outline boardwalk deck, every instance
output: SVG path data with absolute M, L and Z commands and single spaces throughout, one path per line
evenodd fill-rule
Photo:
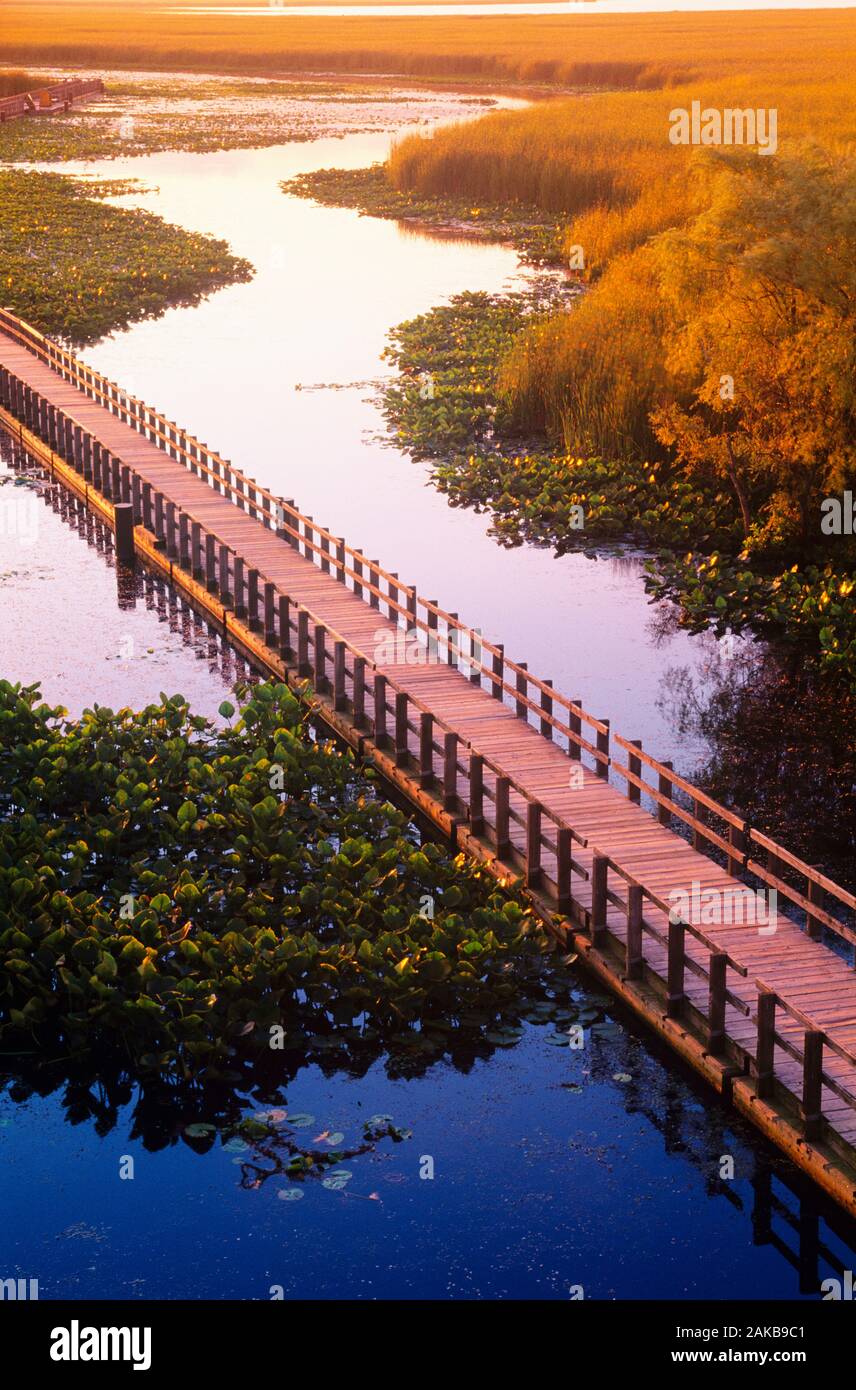
M 222 620 L 266 668 L 311 683 L 327 721 L 376 762 L 436 823 L 505 878 L 519 878 L 551 925 L 583 953 L 587 963 L 681 1053 L 856 1214 L 856 974 L 845 958 L 820 939 L 825 929 L 847 944 L 856 938 L 845 918 L 856 900 L 623 738 L 610 748 L 610 729 L 469 629 L 264 488 L 6 313 L 0 321 L 0 416 L 24 423 L 29 441 L 45 444 L 51 465 L 111 515 L 132 508 L 137 546 Z M 781 909 L 758 921 L 742 911 L 746 869 L 805 912 L 805 929 Z M 708 922 L 697 907 L 671 912 L 675 895 L 695 886 L 708 904 L 718 902 L 720 920 Z M 675 821 L 689 828 L 691 840 L 675 831 Z

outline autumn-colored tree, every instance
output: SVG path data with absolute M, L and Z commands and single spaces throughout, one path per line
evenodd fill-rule
M 675 384 L 676 399 L 652 412 L 652 423 L 658 438 L 690 469 L 727 478 L 737 497 L 747 535 L 760 546 L 776 535 L 807 544 L 818 524 L 820 499 L 856 478 L 856 160 L 844 151 L 826 152 L 808 148 L 764 160 L 749 152 L 703 153 L 698 174 L 711 186 L 706 210 L 686 227 L 665 232 L 652 243 L 664 305 L 673 322 L 664 340 L 667 368 Z

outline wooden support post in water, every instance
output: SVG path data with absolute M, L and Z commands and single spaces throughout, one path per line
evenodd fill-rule
M 671 779 L 664 773 L 660 771 L 658 779 L 658 790 L 660 795 L 672 799 L 673 785 Z M 670 827 L 672 823 L 672 812 L 668 807 L 658 804 L 657 819 L 662 826 Z M 672 761 L 664 761 L 663 767 L 672 770 Z
M 628 753 L 628 771 L 641 780 L 642 772 L 642 761 L 638 756 Z M 627 786 L 627 796 L 630 801 L 637 805 L 641 804 L 641 788 L 628 781 Z M 629 740 L 635 748 L 642 749 L 642 740 Z
M 233 598 L 230 582 L 229 561 L 229 548 L 225 543 L 220 543 L 218 551 L 218 586 L 220 600 L 224 607 L 232 606 Z
M 277 645 L 276 620 L 276 592 L 275 585 L 270 581 L 265 581 L 263 591 L 263 627 L 266 646 L 273 647 Z
M 297 660 L 298 674 L 302 677 L 309 677 L 312 673 L 312 668 L 309 662 L 309 613 L 301 607 L 297 614 Z
M 408 697 L 406 692 L 396 692 L 395 699 L 395 760 L 398 767 L 406 766 L 408 759 Z
M 601 780 L 609 780 L 610 732 L 610 722 L 607 718 L 600 721 L 605 727 L 597 732 L 596 745 L 599 753 L 605 755 L 605 760 L 597 759 L 596 774 Z
M 453 732 L 447 732 L 444 737 L 443 790 L 443 806 L 445 811 L 454 811 L 457 807 L 458 746 L 458 735 Z
M 201 522 L 191 519 L 191 533 L 190 556 L 191 573 L 194 580 L 201 583 L 204 579 L 204 569 L 202 563 L 202 537 Z
M 353 687 L 352 716 L 355 727 L 360 730 L 366 727 L 365 699 L 366 681 L 366 658 L 359 656 L 353 656 Z
M 121 564 L 133 565 L 135 557 L 133 509 L 130 503 L 117 503 L 114 507 L 115 541 L 117 559 Z
M 593 945 L 600 945 L 607 929 L 607 889 L 608 857 L 595 852 L 592 859 L 591 876 L 592 902 L 591 907 L 591 928 L 590 933 Z
M 178 548 L 176 542 L 176 507 L 173 502 L 167 501 L 165 509 L 165 526 L 166 552 L 169 558 L 173 560 L 178 559 Z
M 179 562 L 182 568 L 190 569 L 190 549 L 191 545 L 190 532 L 190 517 L 186 512 L 182 511 L 179 516 Z
M 348 702 L 346 695 L 346 648 L 344 640 L 336 640 L 334 644 L 333 659 L 334 675 L 333 696 L 334 710 L 343 711 L 347 709 Z
M 559 826 L 557 830 L 557 906 L 560 911 L 565 912 L 569 911 L 572 905 L 571 881 L 572 835 L 569 827 Z
M 154 506 L 155 544 L 158 549 L 165 550 L 166 544 L 165 499 L 159 489 L 154 492 Z
M 772 1094 L 774 1077 L 775 1033 L 776 994 L 765 990 L 758 994 L 757 1009 L 757 1034 L 755 1067 L 756 1085 L 756 1092 L 759 1098 L 767 1098 Z
M 680 918 L 674 919 L 670 916 L 668 926 L 667 995 L 667 1013 L 670 1018 L 678 1018 L 682 1015 L 685 1004 L 685 923 Z
M 510 782 L 507 776 L 497 775 L 495 779 L 495 827 L 496 849 L 497 859 L 504 860 L 510 858 L 511 854 L 510 825 Z
M 262 623 L 260 615 L 260 575 L 257 569 L 250 567 L 247 572 L 248 586 L 248 611 L 247 618 L 250 629 L 255 632 L 260 631 L 262 627 Z
M 526 886 L 532 888 L 540 887 L 543 874 L 541 862 L 541 830 L 542 806 L 539 802 L 529 801 L 526 807 Z
M 725 1025 L 727 954 L 723 952 L 712 952 L 709 959 L 709 989 L 707 1050 L 713 1057 L 723 1053 L 726 1038 Z
M 484 832 L 484 801 L 483 778 L 483 756 L 471 752 L 469 762 L 469 821 L 471 833 L 480 837 Z
M 426 790 L 434 785 L 433 757 L 433 741 L 434 719 L 432 713 L 422 711 L 420 715 L 419 746 L 420 752 L 420 787 Z
M 627 910 L 625 956 L 625 977 L 629 980 L 637 980 L 642 978 L 644 958 L 643 951 L 643 890 L 640 884 L 632 883 L 627 886 Z
M 815 1141 L 821 1137 L 822 1129 L 822 1090 L 824 1031 L 815 1029 L 806 1029 L 804 1036 L 803 1086 L 801 1113 L 804 1137 L 810 1141 Z
M 290 636 L 290 599 L 287 595 L 279 594 L 277 602 L 278 612 L 278 629 L 279 655 L 283 663 L 287 663 L 291 653 Z
M 326 668 L 326 651 L 325 647 L 326 629 L 323 624 L 315 623 L 313 630 L 313 681 L 316 692 L 321 693 L 327 685 Z
M 374 740 L 378 748 L 382 749 L 387 747 L 389 739 L 387 724 L 387 677 L 377 672 L 374 677 L 373 694 L 374 716 Z
M 217 563 L 217 539 L 211 532 L 205 532 L 205 558 L 206 588 L 209 593 L 216 594 L 218 590 Z

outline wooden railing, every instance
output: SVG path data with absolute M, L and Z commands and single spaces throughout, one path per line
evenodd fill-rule
M 35 113 L 41 110 L 49 110 L 56 105 L 67 105 L 86 96 L 104 93 L 104 82 L 99 79 L 88 80 L 72 79 L 47 87 L 28 92 L 14 94 L 0 99 L 0 122 L 17 116 Z
M 856 1057 L 761 980 L 752 982 L 755 1001 L 729 986 L 728 973 L 748 982 L 749 969 L 693 924 L 676 915 L 674 907 L 535 798 L 493 758 L 486 757 L 307 606 L 294 601 L 224 541 L 141 477 L 66 413 L 2 365 L 0 369 L 0 405 L 48 445 L 114 508 L 126 508 L 170 559 L 238 617 L 340 713 L 394 759 L 395 765 L 492 851 L 498 861 L 587 931 L 593 946 L 622 954 L 625 979 L 646 981 L 664 994 L 666 1016 L 698 1024 L 710 1056 L 741 1056 L 753 1067 L 759 1096 L 768 1094 L 776 1079 L 775 1048 L 801 1063 L 803 1124 L 806 1137 L 817 1137 L 823 1124 L 823 1090 L 856 1109 L 856 1097 L 824 1066 L 824 1049 L 856 1073 Z M 357 594 L 392 617 L 402 616 L 431 643 L 447 641 L 447 654 L 471 669 L 471 677 L 492 682 L 500 699 L 509 687 L 492 645 L 345 543 L 257 485 L 184 432 L 34 333 L 7 311 L 0 311 L 0 327 L 38 352 L 68 379 L 85 381 L 83 389 L 173 453 L 342 583 L 352 580 Z M 801 873 L 810 868 L 746 826 L 745 822 L 629 742 L 616 740 L 628 753 L 627 793 L 651 795 L 663 823 L 682 810 L 671 797 L 675 786 L 690 792 L 695 804 L 727 824 L 729 837 L 717 836 L 697 813 L 693 834 L 702 832 L 740 867 L 747 866 L 747 851 L 731 837 L 735 829 Z M 727 1009 L 757 1021 L 756 1050 L 728 1039 Z M 776 1006 L 804 1029 L 802 1049 L 775 1027 Z M 608 723 L 591 719 L 577 702 L 565 701 L 561 707 L 602 735 Z M 811 896 L 804 901 L 820 924 L 845 933 Z M 825 892 L 852 905 L 852 897 L 815 871 L 809 871 Z M 567 747 L 571 757 L 606 751 L 572 736 Z M 463 658 L 450 633 L 465 632 L 473 639 Z M 659 779 L 656 791 L 642 779 L 641 766 L 653 769 Z M 529 717 L 528 693 L 512 688 Z M 557 719 L 551 716 L 542 732 L 552 739 Z M 574 891 L 574 878 L 588 888 Z
M 816 939 L 824 927 L 856 947 L 856 896 L 754 828 L 741 817 L 643 750 L 641 740 L 629 740 L 611 731 L 609 718 L 599 718 L 528 670 L 526 663 L 507 659 L 503 645 L 491 641 L 390 572 L 297 509 L 293 500 L 278 497 L 183 429 L 20 319 L 13 311 L 0 309 L 0 329 L 46 361 L 57 373 L 137 431 L 283 539 L 424 645 L 427 660 L 440 660 L 464 670 L 472 682 L 487 689 L 545 737 L 565 748 L 571 760 L 587 763 L 598 777 L 624 783 L 628 800 L 651 808 L 660 825 L 683 825 L 695 849 L 723 860 L 730 874 L 750 873 L 805 914 L 806 930 Z M 837 914 L 826 909 L 827 896 L 837 908 Z M 688 799 L 689 807 L 676 800 L 676 791 Z M 782 878 L 783 865 L 797 883 Z M 613 749 L 627 756 L 622 763 Z

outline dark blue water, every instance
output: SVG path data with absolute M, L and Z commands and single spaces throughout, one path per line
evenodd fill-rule
M 258 1069 L 228 1093 L 203 1101 L 191 1092 L 142 1096 L 135 1083 L 94 1064 L 91 1075 L 68 1073 L 60 1062 L 0 1055 L 0 1212 L 0 1278 L 36 1278 L 41 1298 L 270 1299 L 272 1290 L 286 1298 L 567 1298 L 578 1285 L 587 1298 L 818 1298 L 819 1281 L 855 1265 L 856 1229 L 756 1135 L 575 973 L 571 1003 L 585 1029 L 585 1047 L 574 1051 L 553 1021 L 526 1025 L 517 1045 L 436 1060 L 416 1076 L 381 1057 L 337 1070 L 291 1058 L 290 1071 L 263 1080 Z M 93 694 L 113 706 L 179 688 L 208 713 L 246 668 L 222 648 L 215 633 L 150 577 L 116 574 L 109 535 L 61 496 L 41 489 L 35 547 L 27 548 L 31 522 L 0 545 L 0 580 L 15 587 L 16 641 L 0 622 L 3 673 L 19 680 L 48 675 L 49 695 L 77 711 Z M 367 1119 L 386 1114 L 409 1138 L 381 1138 L 336 1166 L 349 1174 L 342 1187 L 284 1175 L 276 1142 L 265 1156 L 228 1137 L 241 1113 L 274 1110 L 274 1132 L 322 1153 L 363 1147 Z M 37 489 L 1 440 L 2 487 Z M 734 1180 L 719 1179 L 722 1156 L 734 1157 Z M 186 1134 L 187 1125 L 214 1124 L 201 1140 Z M 119 1176 L 132 1158 L 134 1178 Z

